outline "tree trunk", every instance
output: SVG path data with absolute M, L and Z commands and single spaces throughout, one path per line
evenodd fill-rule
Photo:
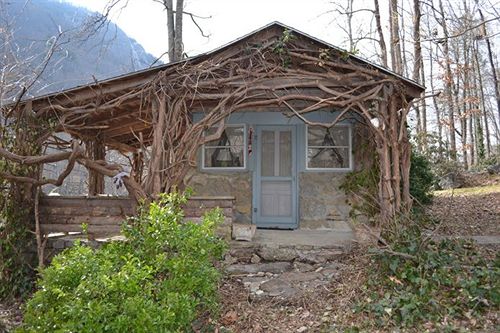
M 443 142 L 444 142 L 443 137 L 442 120 L 441 111 L 439 107 L 436 94 L 432 98 L 434 110 L 436 115 L 436 120 L 438 132 L 438 145 L 439 151 L 438 153 L 441 159 L 443 158 L 443 149 L 444 151 Z M 436 93 L 434 85 L 434 68 L 433 64 L 434 64 L 433 50 L 433 46 L 432 42 L 429 42 L 429 62 L 430 80 L 429 80 L 432 93 L 434 94 Z M 430 29 L 429 23 L 426 28 Z
M 173 4 L 172 0 L 164 0 L 163 3 L 165 8 L 167 12 L 167 19 L 168 41 L 168 49 L 169 61 L 172 62 L 176 60 L 175 58 L 176 54 L 175 49 L 175 36 L 174 13 Z
M 428 137 L 427 126 L 427 104 L 425 100 L 420 104 L 422 104 L 421 117 L 421 123 L 423 135 L 422 144 L 424 152 L 425 150 L 426 152 L 428 148 L 427 135 Z M 423 58 L 421 55 L 420 60 L 421 64 L 420 66 L 421 78 L 420 82 L 422 83 L 425 82 L 425 72 L 424 67 Z
M 474 134 L 475 126 L 474 122 L 475 116 L 471 114 L 468 119 L 469 135 L 470 137 L 469 152 L 470 157 L 469 162 L 469 168 L 471 168 L 475 165 L 476 161 L 476 152 L 475 148 L 476 140 L 477 139 Z
M 88 192 L 89 196 L 95 196 L 104 193 L 105 189 L 104 175 L 92 169 L 88 169 L 89 177 L 89 185 Z M 87 156 L 95 161 L 105 160 L 106 154 L 106 148 L 98 138 L 94 140 L 86 142 Z
M 413 0 L 413 29 L 414 51 L 414 59 L 413 66 L 412 79 L 416 82 L 421 83 L 421 75 L 423 62 L 422 59 L 422 53 L 420 37 L 420 23 L 421 19 L 420 2 L 419 0 Z M 417 118 L 417 142 L 420 153 L 425 150 L 426 132 L 424 129 L 427 126 L 423 124 L 424 120 L 419 105 L 415 106 Z M 421 104 L 423 109 L 425 109 L 425 100 Z
M 374 0 L 374 12 L 376 24 L 378 35 L 378 41 L 380 49 L 380 56 L 382 64 L 384 67 L 388 67 L 387 54 L 387 48 L 385 42 L 384 36 L 381 23 L 380 14 L 379 2 L 378 0 Z
M 451 60 L 450 57 L 448 37 L 449 37 L 446 20 L 442 0 L 439 0 L 439 5 L 441 17 L 440 25 L 442 26 L 444 35 L 443 42 L 443 49 L 445 65 L 445 90 L 448 106 L 448 123 L 449 131 L 450 146 L 449 150 L 450 158 L 455 161 L 457 160 L 457 150 L 456 146 L 455 125 L 455 110 L 452 97 L 452 79 L 453 77 L 450 64 Z
M 389 14 L 390 22 L 391 47 L 391 58 L 392 70 L 398 74 L 402 74 L 401 44 L 399 34 L 399 23 L 398 4 L 398 0 L 390 0 Z
M 176 6 L 175 21 L 175 50 L 174 55 L 175 53 L 174 61 L 177 61 L 182 59 L 183 53 L 183 23 L 182 25 L 183 19 L 183 0 L 177 0 Z
M 481 113 L 483 117 L 483 121 L 484 125 L 486 141 L 486 156 L 490 157 L 491 153 L 491 147 L 489 126 L 487 117 L 487 113 L 485 103 L 485 97 L 481 70 L 479 62 L 479 54 L 478 46 L 477 43 L 474 49 L 474 60 L 476 72 L 475 74 L 476 82 L 477 92 L 479 96 Z
M 164 98 L 155 97 L 154 101 L 152 103 L 152 107 L 154 120 L 153 125 L 153 141 L 151 145 L 152 149 L 149 164 L 147 177 L 145 183 L 145 191 L 153 197 L 155 197 L 162 192 L 161 186 L 163 182 L 162 171 L 164 167 L 165 159 L 163 155 L 164 147 L 163 139 L 165 130 L 166 104 L 166 99 Z
M 470 95 L 470 88 L 469 61 L 467 42 L 464 40 L 462 44 L 463 46 L 462 52 L 463 54 L 463 64 L 460 63 L 458 52 L 460 51 L 457 49 L 457 59 L 456 63 L 460 66 L 461 65 L 463 74 L 462 95 L 462 106 L 463 110 L 460 118 L 462 125 L 462 140 L 464 159 L 464 168 L 469 170 L 474 163 L 474 142 L 473 137 Z M 467 139 L 469 135 L 470 139 Z M 469 145 L 467 141 L 467 140 L 469 140 Z
M 401 52 L 400 50 L 401 56 L 401 74 L 406 77 L 410 77 L 408 66 L 408 62 L 406 56 L 406 44 L 403 42 L 406 40 L 405 29 L 405 23 L 404 18 L 405 18 L 404 14 L 405 10 L 404 6 L 405 2 L 401 1 L 399 5 L 398 12 L 398 19 L 401 22 L 398 21 L 398 32 L 400 44 Z M 399 27 L 400 25 L 401 29 Z
M 487 47 L 488 53 L 488 57 L 490 65 L 493 78 L 494 89 L 495 93 L 497 110 L 498 118 L 498 122 L 500 125 L 500 88 L 496 70 L 496 68 L 493 57 L 493 53 L 490 39 L 487 35 L 486 23 L 484 23 L 483 26 L 483 30 Z M 485 22 L 484 21 L 484 16 L 481 10 L 479 9 L 478 11 L 480 15 L 481 21 Z

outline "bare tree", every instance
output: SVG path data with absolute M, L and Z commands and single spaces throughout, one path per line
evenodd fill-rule
M 446 15 L 444 10 L 443 1 L 439 0 L 439 17 L 436 19 L 442 28 L 444 36 L 441 41 L 443 46 L 443 59 L 445 72 L 444 76 L 445 88 L 445 95 L 447 100 L 448 114 L 448 123 L 447 123 L 450 142 L 449 153 L 452 160 L 456 160 L 457 158 L 456 138 L 455 131 L 455 106 L 453 100 L 453 76 L 451 68 L 451 62 L 448 38 L 449 37 L 448 28 L 446 20 Z
M 488 157 L 491 155 L 491 149 L 490 132 L 489 127 L 486 107 L 485 102 L 485 98 L 481 68 L 479 60 L 479 53 L 477 44 L 476 40 L 476 46 L 474 49 L 474 62 L 475 70 L 476 86 L 476 90 L 478 94 L 480 102 L 481 113 L 483 117 L 483 122 L 485 131 L 486 145 L 486 153 Z
M 421 37 L 420 28 L 421 30 L 421 15 L 420 0 L 413 0 L 413 34 L 414 52 L 413 56 L 414 60 L 413 65 L 412 79 L 417 82 L 423 84 L 425 80 L 424 65 L 422 54 Z M 427 117 L 426 102 L 424 99 L 422 103 L 415 105 L 415 107 L 417 118 L 417 143 L 420 151 L 427 149 Z
M 376 24 L 378 36 L 378 42 L 380 49 L 380 55 L 381 61 L 383 66 L 388 67 L 387 54 L 387 49 L 384 37 L 384 35 L 381 23 L 379 2 L 378 0 L 374 0 L 374 13 Z
M 363 20 L 356 19 L 358 14 L 367 13 L 373 14 L 374 12 L 372 9 L 364 7 L 355 7 L 355 0 L 346 0 L 342 1 L 330 2 L 334 5 L 334 9 L 328 11 L 324 14 L 329 14 L 334 13 L 334 19 L 330 22 L 336 22 L 337 28 L 343 31 L 346 36 L 346 40 L 347 44 L 346 49 L 351 53 L 357 53 L 360 51 L 358 45 L 361 42 L 365 40 L 376 41 L 373 37 L 372 24 L 371 22 L 367 28 L 366 17 L 363 17 Z
M 491 69 L 493 80 L 495 94 L 497 107 L 498 121 L 500 125 L 500 88 L 498 79 L 497 74 L 497 70 L 493 58 L 493 53 L 490 39 L 487 33 L 487 28 L 483 13 L 481 9 L 482 8 L 478 8 L 478 13 L 479 13 L 482 24 L 483 33 L 482 36 L 486 42 L 488 57 Z
M 168 44 L 168 50 L 169 58 L 170 62 L 174 62 L 182 59 L 183 51 L 182 29 L 183 25 L 182 18 L 183 20 L 183 0 L 176 0 L 176 5 L 174 9 L 173 0 L 162 0 L 162 3 L 167 13 Z
M 399 33 L 399 19 L 398 4 L 398 0 L 390 0 L 389 7 L 389 21 L 391 41 L 391 46 L 390 50 L 391 56 L 391 62 L 392 68 L 396 73 L 401 74 L 403 70 L 402 66 L 401 49 L 401 43 Z

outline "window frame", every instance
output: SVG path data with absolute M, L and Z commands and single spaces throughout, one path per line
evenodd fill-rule
M 246 170 L 247 166 L 248 152 L 247 153 L 248 147 L 248 141 L 247 124 L 225 124 L 224 126 L 225 128 L 232 127 L 243 127 L 243 167 L 215 167 L 205 166 L 205 152 L 207 147 L 214 148 L 222 148 L 233 147 L 231 146 L 208 146 L 205 144 L 202 145 L 201 160 L 201 170 L 212 171 L 227 171 L 225 170 L 234 171 L 241 171 Z
M 348 148 L 349 166 L 345 168 L 327 168 L 309 167 L 309 157 L 308 159 L 309 142 L 308 135 L 309 131 L 309 127 L 323 127 L 321 126 L 315 126 L 306 124 L 305 131 L 305 171 L 337 171 L 348 172 L 353 170 L 353 164 L 352 141 L 352 125 L 348 124 L 341 124 L 333 126 L 333 128 L 337 127 L 343 127 L 348 129 L 348 146 L 310 146 L 313 148 L 323 148 L 321 147 L 330 148 Z M 329 128 L 326 129 L 329 130 Z

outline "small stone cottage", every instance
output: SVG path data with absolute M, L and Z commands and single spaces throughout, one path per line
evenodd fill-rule
M 132 199 L 169 190 L 181 184 L 192 187 L 196 196 L 204 198 L 234 197 L 230 218 L 233 222 L 255 225 L 259 228 L 282 229 L 349 230 L 351 205 L 340 186 L 349 172 L 367 168 L 378 162 L 384 175 L 381 179 L 380 199 L 389 215 L 405 203 L 405 165 L 409 160 L 407 140 L 405 121 L 408 106 L 412 99 L 419 97 L 424 88 L 415 82 L 283 24 L 274 22 L 218 49 L 202 55 L 28 101 L 24 105 L 33 109 L 37 115 L 55 115 L 63 121 L 57 130 L 68 133 L 86 144 L 86 154 L 72 156 L 89 171 L 88 196 L 105 195 L 104 176 L 115 177 L 124 182 Z M 109 151 L 117 151 L 129 157 L 130 165 L 119 170 L 108 159 Z M 374 161 L 375 151 L 379 154 L 378 161 Z M 97 165 L 93 160 L 107 160 Z M 386 153 L 389 146 L 393 154 Z

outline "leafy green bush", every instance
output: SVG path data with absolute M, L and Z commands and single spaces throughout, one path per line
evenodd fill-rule
M 38 290 L 27 304 L 23 327 L 18 332 L 177 332 L 189 330 L 190 325 L 200 313 L 217 309 L 216 287 L 220 274 L 213 264 L 213 260 L 222 256 L 225 245 L 215 234 L 215 228 L 223 219 L 220 209 L 206 213 L 201 224 L 183 223 L 183 213 L 180 207 L 187 199 L 177 194 L 164 195 L 158 203 L 153 203 L 122 228 L 127 241 L 113 241 L 96 250 L 78 244 L 55 257 L 49 267 L 44 270 L 38 283 Z
M 500 303 L 500 256 L 493 261 L 486 261 L 477 251 L 472 242 L 451 240 L 423 242 L 417 226 L 404 229 L 399 240 L 393 245 L 392 250 L 400 255 L 376 250 L 372 270 L 371 278 L 367 286 L 368 298 L 361 301 L 356 309 L 375 317 L 377 326 L 417 327 L 424 322 L 432 322 L 440 325 L 447 322 L 450 326 L 455 321 L 473 317 L 487 309 L 498 310 Z
M 432 197 L 432 189 L 436 182 L 435 174 L 432 172 L 430 163 L 425 156 L 419 154 L 414 148 L 411 156 L 410 179 L 410 194 L 421 204 L 430 204 Z

